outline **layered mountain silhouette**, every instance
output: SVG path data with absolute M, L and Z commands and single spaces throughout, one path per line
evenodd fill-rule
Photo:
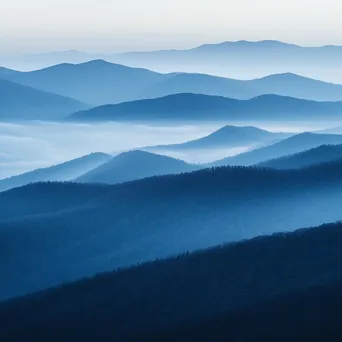
M 76 110 L 80 110 L 88 108 L 90 106 L 70 98 L 42 91 L 26 86 L 20 85 L 10 81 L 0 79 L 0 92 L 1 96 L 0 103 L 0 120 L 23 120 L 28 119 L 51 120 L 60 119 L 68 115 Z
M 162 72 L 171 72 L 175 70 L 186 72 L 197 72 L 240 79 L 252 79 L 269 75 L 289 72 L 319 79 L 341 83 L 342 79 L 339 74 L 334 71 L 341 69 L 342 46 L 305 47 L 271 40 L 265 40 L 256 42 L 247 41 L 225 42 L 217 44 L 206 44 L 189 50 L 170 50 L 146 52 L 133 52 L 118 54 L 111 59 L 115 62 L 137 67 L 141 67 Z
M 212 166 L 233 165 L 245 165 L 245 166 L 257 164 L 268 161 L 270 159 L 278 158 L 318 147 L 322 145 L 337 145 L 342 144 L 342 135 L 334 134 L 301 133 L 274 144 L 249 151 L 235 156 L 222 159 L 211 164 Z M 321 155 L 322 161 L 324 161 L 324 157 Z
M 294 169 L 301 168 L 323 163 L 334 161 L 342 158 L 342 145 L 321 145 L 321 146 L 302 152 L 291 155 L 269 160 L 265 162 L 260 163 L 259 166 L 264 167 L 268 167 L 278 169 Z
M 251 146 L 251 147 L 265 144 L 269 144 L 289 137 L 292 134 L 282 133 L 274 133 L 251 126 L 241 126 L 243 127 L 227 125 L 205 137 L 179 144 L 161 145 L 143 148 L 149 150 L 181 150 L 225 148 L 231 148 L 245 146 Z
M 317 101 L 337 101 L 342 100 L 342 85 L 329 83 L 289 73 L 276 74 L 261 78 L 249 80 L 240 80 L 195 73 L 177 73 L 163 74 L 141 69 L 110 63 L 103 60 L 94 60 L 78 64 L 60 64 L 40 70 L 28 72 L 20 72 L 0 67 L 0 78 L 8 79 L 20 84 L 30 86 L 42 90 L 77 99 L 77 100 L 95 105 L 115 104 L 120 102 L 159 97 L 182 93 L 192 93 L 242 99 L 249 99 L 266 94 L 273 94 Z
M 92 153 L 92 154 L 85 156 L 60 164 L 45 168 L 39 169 L 15 176 L 0 180 L 0 192 L 11 188 L 18 187 L 31 183 L 49 181 L 70 181 L 92 170 L 105 163 L 112 158 L 111 156 L 103 153 Z
M 169 157 L 160 155 L 138 150 L 123 153 L 111 159 L 102 165 L 101 165 L 76 179 L 76 181 L 84 183 L 97 183 L 114 184 L 155 176 L 167 174 L 174 174 L 194 171 L 202 167 L 199 166 L 188 164 L 186 162 Z
M 221 97 L 196 94 L 178 94 L 154 99 L 133 101 L 114 105 L 107 105 L 93 108 L 89 110 L 77 112 L 69 116 L 69 120 L 78 121 L 94 121 L 157 120 L 231 120 L 299 120 L 321 118 L 338 118 L 342 116 L 342 102 L 319 102 L 303 100 L 293 98 L 274 95 L 266 95 L 254 98 L 250 100 L 238 100 Z
M 38 183 L 0 193 L 0 240 L 6 245 L 0 267 L 6 276 L 6 281 L 0 282 L 0 298 L 8 298 L 50 287 L 57 284 L 117 268 L 212 246 L 280 231 L 290 231 L 303 227 L 338 221 L 342 217 L 339 203 L 342 199 L 342 160 L 305 169 L 284 171 L 261 168 L 230 167 L 204 170 L 177 175 L 160 176 L 116 185 L 100 185 L 65 183 Z
M 146 93 L 147 97 L 155 98 L 180 93 L 192 93 L 221 96 L 239 99 L 248 99 L 266 94 L 272 94 L 310 100 L 321 101 L 338 101 L 342 100 L 342 85 L 324 82 L 290 73 L 276 74 L 257 79 L 249 80 L 241 80 L 231 79 L 202 74 L 180 73 L 182 74 L 176 74 L 158 83 Z
M 72 340 L 93 341 L 97 339 L 128 341 L 258 341 L 267 339 L 285 341 L 300 338 L 305 341 L 321 341 L 328 337 L 337 342 L 341 336 L 341 313 L 342 293 L 341 289 L 342 253 L 340 248 L 342 241 L 342 228 L 341 223 L 300 230 L 293 233 L 282 234 L 245 241 L 171 259 L 144 264 L 139 266 L 102 275 L 11 301 L 0 303 L 0 338 L 7 341 L 27 339 L 37 341 L 51 341 Z
M 120 65 L 109 63 L 103 60 L 94 60 L 85 63 L 77 64 L 61 64 L 35 71 L 10 74 L 7 78 L 15 82 L 42 90 L 65 96 L 71 97 L 77 100 L 94 105 L 98 105 L 133 100 L 144 97 L 143 90 L 166 76 L 148 70 L 131 68 Z

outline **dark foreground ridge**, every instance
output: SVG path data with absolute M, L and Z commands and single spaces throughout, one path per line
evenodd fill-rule
M 342 269 L 342 224 L 338 223 L 290 233 L 258 238 L 162 261 L 147 263 L 137 267 L 106 274 L 0 304 L 0 341 L 107 341 L 151 340 L 162 341 L 287 341 L 300 337 L 300 341 L 322 341 L 322 336 L 328 336 L 330 341 L 338 341 L 332 333 L 341 335 L 342 292 L 340 284 Z

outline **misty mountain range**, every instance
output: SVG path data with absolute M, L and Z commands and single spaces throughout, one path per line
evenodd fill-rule
M 0 181 L 0 339 L 4 341 L 178 341 L 190 342 L 213 341 L 251 342 L 262 341 L 340 341 L 342 334 L 341 248 L 342 154 L 342 46 L 305 47 L 274 41 L 238 41 L 203 45 L 193 49 L 125 53 L 106 55 L 73 50 L 21 56 L 0 57 L 0 139 L 0 165 L 3 177 Z
M 143 69 L 128 67 L 107 62 L 103 60 L 94 60 L 85 63 L 77 64 L 59 64 L 44 69 L 28 72 L 20 72 L 4 68 L 0 69 L 0 77 L 13 81 L 17 83 L 64 96 L 71 97 L 81 102 L 97 105 L 123 102 L 147 98 L 152 98 L 181 93 L 193 93 L 222 96 L 239 99 L 247 99 L 266 94 L 273 94 L 317 101 L 337 101 L 342 100 L 341 85 L 316 80 L 289 73 L 276 74 L 257 79 L 244 81 L 235 79 L 231 79 L 203 74 L 180 73 L 162 74 Z
M 259 166 L 264 167 L 268 167 L 278 169 L 297 169 L 323 163 L 330 162 L 337 160 L 342 158 L 342 145 L 320 145 L 320 146 L 301 152 L 295 154 L 282 157 L 266 161 L 259 164 Z
M 142 121 L 166 120 L 167 121 L 179 121 L 238 120 L 290 120 L 337 119 L 341 117 L 342 113 L 342 102 L 319 102 L 303 100 L 275 95 L 265 95 L 254 98 L 250 100 L 238 100 L 221 97 L 196 94 L 177 94 L 160 98 L 127 102 L 115 105 L 108 105 L 92 108 L 88 110 L 77 112 L 67 118 L 72 121 L 127 121 L 131 120 Z
M 117 54 L 102 54 L 86 53 L 74 50 L 52 52 L 48 53 L 6 57 L 0 55 L 0 64 L 9 68 L 28 70 L 39 69 L 62 63 L 81 63 L 96 59 L 103 59 L 109 62 L 154 70 L 165 73 L 174 72 L 203 73 L 239 79 L 250 79 L 262 77 L 266 75 L 289 72 L 313 78 L 342 83 L 342 79 L 336 71 L 341 69 L 342 47 L 329 45 L 317 47 L 305 47 L 276 41 L 266 40 L 257 42 L 244 41 L 226 42 L 215 44 L 205 44 L 198 47 L 185 50 L 171 50 L 121 53 Z
M 164 72 L 176 71 L 191 72 L 197 72 L 241 79 L 248 79 L 261 77 L 265 75 L 288 72 L 331 81 L 341 82 L 341 78 L 336 71 L 341 69 L 342 47 L 338 46 L 306 47 L 269 40 L 255 42 L 246 41 L 226 42 L 218 44 L 206 44 L 189 50 L 170 50 L 146 52 L 130 52 L 116 55 L 111 61 L 137 67 L 137 66 Z
M 0 92 L 1 96 L 0 101 L 0 120 L 10 121 L 11 120 L 26 120 L 31 119 L 54 120 L 59 119 L 77 110 L 89 108 L 89 106 L 70 98 L 42 91 L 29 87 L 20 85 L 10 81 L 0 79 Z
M 148 177 L 157 176 L 168 174 L 177 174 L 194 171 L 202 168 L 200 165 L 192 165 L 180 160 L 164 156 L 143 151 L 136 150 L 120 154 L 105 163 L 75 179 L 75 181 L 83 183 L 97 183 L 114 184 L 127 182 Z
M 341 220 L 341 214 L 338 203 L 341 199 L 341 159 L 332 163 L 322 164 L 305 169 L 283 171 L 260 168 L 245 168 L 241 167 L 208 169 L 185 174 L 154 177 L 112 186 L 68 183 L 38 183 L 0 193 L 0 234 L 7 247 L 0 267 L 7 275 L 7 282 L 2 282 L 0 292 L 3 298 L 16 296 L 116 268 L 229 242 L 281 231 L 290 231 L 302 227 Z
M 113 157 L 103 153 L 95 153 L 49 167 L 35 170 L 19 175 L 0 180 L 0 191 L 2 191 L 36 182 L 57 181 L 74 181 L 82 183 L 94 183 L 117 184 L 149 177 L 190 172 L 214 166 L 231 165 L 254 165 L 279 169 L 296 169 L 337 160 L 341 158 L 342 135 L 307 133 L 296 135 L 281 133 L 273 133 L 253 127 L 242 127 L 226 126 L 209 135 L 199 139 L 181 144 L 149 147 L 143 149 L 125 152 Z M 211 163 L 197 164 L 192 164 L 167 156 L 149 152 L 147 151 L 161 151 L 166 154 L 170 151 L 180 151 L 186 149 L 203 151 L 207 149 L 229 148 L 248 145 L 251 147 L 251 151 Z
M 274 133 L 254 127 L 240 127 L 227 125 L 207 136 L 194 140 L 179 144 L 162 145 L 147 147 L 143 150 L 156 151 L 160 150 L 164 151 L 171 150 L 175 151 L 180 150 L 212 149 L 242 147 L 245 146 L 256 147 L 262 145 L 270 144 L 284 139 L 292 135 L 287 133 Z
M 20 72 L 4 68 L 0 68 L 0 79 L 3 85 L 6 80 L 12 82 L 10 87 L 7 83 L 6 91 L 0 89 L 7 99 L 21 97 L 22 101 L 9 102 L 1 100 L 2 118 L 52 120 L 60 119 L 80 110 L 96 106 L 92 109 L 96 120 L 106 120 L 110 109 L 113 113 L 113 120 L 122 120 L 118 113 L 125 112 L 129 119 L 137 119 L 136 115 L 158 110 L 158 118 L 166 118 L 164 112 L 173 112 L 167 99 L 170 97 L 175 106 L 178 100 L 185 106 L 178 106 L 175 111 L 184 110 L 184 120 L 190 120 L 188 111 L 198 110 L 198 107 L 189 108 L 186 102 L 195 100 L 191 98 L 186 100 L 185 96 L 209 95 L 218 98 L 214 100 L 197 97 L 196 103 L 201 101 L 201 105 L 211 111 L 232 111 L 231 116 L 214 113 L 213 119 L 235 119 L 237 111 L 242 112 L 244 119 L 255 118 L 254 112 L 259 114 L 256 118 L 260 118 L 260 112 L 274 111 L 276 116 L 283 114 L 282 119 L 302 119 L 301 115 L 310 111 L 315 118 L 319 114 L 335 118 L 336 113 L 340 114 L 339 104 L 335 103 L 315 103 L 311 101 L 342 101 L 342 85 L 328 83 L 288 73 L 274 75 L 248 81 L 230 79 L 201 74 L 192 74 L 178 73 L 162 74 L 143 69 L 133 68 L 107 62 L 103 60 L 94 60 L 85 63 L 77 64 L 60 64 L 44 69 L 28 72 Z M 219 103 L 218 96 L 231 98 L 231 105 Z M 80 120 L 80 113 L 75 113 L 71 118 Z M 251 100 L 243 102 L 232 101 L 233 99 Z M 262 119 L 269 119 L 268 113 L 263 114 Z M 290 97 L 298 99 L 295 103 L 291 103 Z M 278 98 L 273 95 L 285 96 L 283 99 Z M 137 100 L 149 99 L 142 103 Z M 141 115 L 142 120 L 154 118 L 147 118 Z M 165 101 L 165 109 L 160 101 Z M 146 107 L 147 103 L 151 104 L 151 108 Z M 278 105 L 277 101 L 285 101 Z M 110 104 L 117 104 L 116 108 Z M 283 111 L 279 112 L 284 107 Z
M 4 191 L 15 187 L 19 187 L 30 183 L 48 181 L 71 181 L 106 162 L 112 157 L 103 153 L 94 153 L 89 155 L 72 160 L 64 163 L 49 167 L 32 171 L 19 175 L 0 180 L 0 191 Z
M 261 163 L 271 159 L 277 158 L 311 149 L 324 145 L 338 145 L 342 144 L 342 135 L 333 134 L 300 133 L 302 134 L 295 135 L 272 145 L 267 146 L 230 157 L 217 161 L 211 164 L 212 166 L 235 165 L 241 165 L 248 166 Z M 323 162 L 324 160 L 324 155 L 319 155 Z

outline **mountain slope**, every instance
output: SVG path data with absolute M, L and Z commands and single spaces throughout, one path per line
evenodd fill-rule
M 342 83 L 342 77 L 334 71 L 341 69 L 342 46 L 334 46 L 306 47 L 274 41 L 265 40 L 256 42 L 247 41 L 225 42 L 217 44 L 206 44 L 189 50 L 171 50 L 144 52 L 133 52 L 114 55 L 111 61 L 137 67 L 142 67 L 161 72 L 171 72 L 175 70 L 190 73 L 201 73 L 221 76 L 238 79 L 253 79 L 272 74 L 279 74 L 289 72 L 327 81 L 329 82 Z
M 240 99 L 250 99 L 261 95 L 272 94 L 316 101 L 342 101 L 342 85 L 325 82 L 289 73 L 277 74 L 250 80 L 241 80 L 196 73 L 181 73 L 161 74 L 146 70 L 128 67 L 99 60 L 78 64 L 60 64 L 40 70 L 29 72 L 20 72 L 0 67 L 0 77 L 7 79 L 42 90 L 47 91 L 74 98 L 84 102 L 99 105 L 150 98 L 154 98 L 183 93 L 192 93 Z M 65 61 L 70 60 L 66 57 Z
M 235 311 L 228 311 L 199 320 L 185 323 L 180 327 L 176 327 L 172 330 L 170 329 L 162 333 L 151 333 L 142 339 L 137 336 L 136 341 L 188 341 L 202 342 L 211 340 L 218 341 L 246 341 L 251 342 L 266 341 L 281 341 L 286 342 L 290 340 L 313 341 L 319 342 L 326 340 L 339 342 L 342 337 L 341 321 L 342 309 L 342 280 L 338 279 L 327 284 L 321 285 L 312 285 L 300 291 L 292 291 L 260 303 Z
M 342 144 L 342 135 L 330 134 L 301 133 L 301 134 L 296 135 L 272 145 L 246 152 L 236 156 L 222 159 L 211 164 L 212 166 L 233 165 L 243 165 L 247 166 L 261 163 L 268 160 L 281 157 L 292 154 L 302 152 L 306 150 L 318 147 L 322 145 L 337 145 Z
M 7 77 L 11 75 L 13 75 L 17 73 L 19 73 L 19 72 L 14 70 L 3 67 L 0 66 L 0 77 Z
M 165 150 L 203 149 L 222 148 L 228 148 L 239 147 L 249 145 L 256 146 L 262 144 L 275 142 L 279 140 L 284 139 L 291 134 L 279 133 L 274 133 L 251 126 L 243 126 L 243 127 L 227 125 L 205 137 L 179 144 L 153 146 L 144 148 L 150 150 L 156 150 L 160 149 Z
M 107 105 L 93 108 L 89 110 L 77 112 L 69 116 L 69 120 L 80 121 L 141 120 L 251 120 L 262 119 L 265 120 L 292 120 L 323 118 L 340 118 L 342 115 L 342 102 L 321 102 L 309 101 L 274 95 L 266 95 L 243 101 L 221 97 L 196 94 L 177 94 L 160 98 L 128 102 L 115 105 Z
M 258 166 L 264 167 L 268 167 L 278 169 L 294 169 L 301 168 L 323 163 L 334 161 L 342 158 L 342 145 L 321 145 L 321 146 L 305 151 L 295 154 L 279 158 L 273 159 L 260 163 Z
M 10 81 L 0 79 L 0 92 L 1 96 L 0 103 L 0 120 L 20 120 L 31 119 L 50 120 L 62 118 L 76 110 L 79 110 L 89 108 L 89 106 L 73 99 L 34 89 L 30 87 L 20 85 Z
M 155 176 L 166 174 L 174 174 L 193 171 L 200 168 L 194 165 L 188 164 L 183 161 L 168 157 L 147 152 L 137 150 L 123 153 L 111 159 L 105 163 L 92 170 L 76 179 L 78 182 L 87 183 L 97 183 L 114 184 Z
M 213 324 L 218 333 L 226 333 L 231 337 L 222 341 L 237 341 L 238 335 L 253 337 L 247 333 L 277 332 L 280 338 L 285 338 L 287 332 L 309 329 L 307 325 L 284 325 L 280 331 L 266 322 L 291 322 L 299 317 L 303 321 L 310 317 L 318 315 L 320 324 L 310 324 L 310 329 L 321 328 L 329 321 L 336 323 L 335 312 L 328 309 L 334 307 L 341 313 L 341 288 L 340 283 L 342 267 L 342 227 L 340 223 L 311 229 L 300 230 L 292 233 L 263 237 L 175 258 L 146 264 L 129 269 L 102 275 L 9 302 L 0 303 L 0 339 L 5 340 L 21 340 L 50 341 L 73 340 L 91 341 L 95 340 L 144 341 L 194 341 L 198 339 L 185 339 L 187 333 L 201 337 L 207 337 Z M 309 293 L 316 293 L 316 289 L 310 290 L 314 286 L 325 287 L 327 283 L 331 294 L 327 296 L 325 291 L 313 296 Z M 295 310 L 282 310 L 294 303 L 304 303 Z M 302 293 L 298 299 L 293 300 L 299 293 L 308 289 L 307 294 Z M 220 336 L 213 334 L 207 341 Z M 335 323 L 335 329 L 341 326 Z M 167 334 L 158 334 L 166 330 Z M 247 337 L 242 341 L 251 341 Z M 202 331 L 203 335 L 194 333 Z
M 9 75 L 9 79 L 21 84 L 73 98 L 79 101 L 85 102 L 94 105 L 101 105 L 111 103 L 115 103 L 132 100 L 143 97 L 143 90 L 160 79 L 165 76 L 148 70 L 131 68 L 106 62 L 102 60 L 96 60 L 79 64 L 61 64 L 40 70 L 28 72 L 23 72 L 13 75 Z
M 324 82 L 290 73 L 285 73 L 281 74 L 276 74 L 261 78 L 247 81 L 247 86 L 255 90 L 256 95 L 270 94 L 274 94 L 310 100 L 321 101 L 340 101 L 341 99 L 342 85 Z
M 0 180 L 0 192 L 11 188 L 18 187 L 35 182 L 58 181 L 70 181 L 92 170 L 108 161 L 112 157 L 102 153 L 92 153 L 92 154 L 60 164 L 45 168 L 35 170 L 16 176 Z
M 111 186 L 93 186 L 82 184 L 36 184 L 0 193 L 0 239 L 5 245 L 0 269 L 7 274 L 6 282 L 0 282 L 0 293 L 3 298 L 15 296 L 112 269 L 220 244 L 284 230 L 289 231 L 302 227 L 337 221 L 342 218 L 339 204 L 342 199 L 342 162 L 341 160 L 307 169 L 285 171 L 257 168 L 247 168 L 237 167 L 210 169 L 177 175 L 160 176 Z
M 248 99 L 267 94 L 272 94 L 316 101 L 342 101 L 342 85 L 324 82 L 290 73 L 276 74 L 257 79 L 247 80 L 238 80 L 202 74 L 180 73 L 159 82 L 148 91 L 145 94 L 147 98 L 153 98 L 182 93 L 195 93 L 239 99 Z

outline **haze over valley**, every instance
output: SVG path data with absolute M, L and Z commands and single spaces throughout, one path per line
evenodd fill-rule
M 244 0 L 234 4 L 217 0 L 190 2 L 153 0 L 103 1 L 69 1 L 13 0 L 0 6 L 0 341 L 73 342 L 112 341 L 124 342 L 159 341 L 201 342 L 314 341 L 340 342 L 342 335 L 342 248 L 342 42 L 338 34 L 342 7 L 331 0 L 325 2 Z

